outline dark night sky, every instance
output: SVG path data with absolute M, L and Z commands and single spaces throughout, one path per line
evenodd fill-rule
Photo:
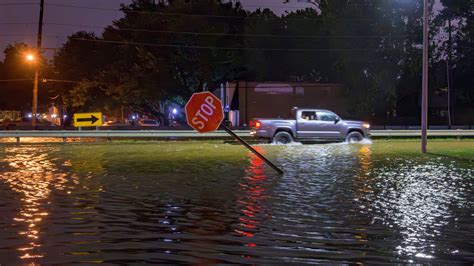
M 98 26 L 103 27 L 110 24 L 113 20 L 121 17 L 123 13 L 116 11 L 93 10 L 52 6 L 46 4 L 58 4 L 105 8 L 110 9 L 119 9 L 120 3 L 128 3 L 132 0 L 45 0 L 44 24 L 43 35 L 43 47 L 48 48 L 55 48 L 60 47 L 68 35 L 80 30 L 94 31 L 100 34 L 102 30 L 99 28 L 91 28 L 72 26 L 51 25 L 50 23 Z M 35 46 L 39 8 L 39 4 L 35 5 L 0 6 L 0 60 L 4 58 L 3 51 L 7 44 L 15 42 L 24 42 Z M 259 7 L 271 7 L 276 14 L 281 14 L 288 10 L 294 10 L 300 7 L 308 7 L 312 4 L 305 3 L 301 3 L 296 0 L 288 4 L 282 4 L 283 0 L 241 0 L 242 5 L 249 10 L 253 10 Z M 35 3 L 40 0 L 0 0 L 0 4 L 10 4 Z M 32 23 L 25 25 L 17 24 L 11 25 L 7 25 L 3 23 Z M 46 56 L 50 57 L 53 54 L 49 51 Z

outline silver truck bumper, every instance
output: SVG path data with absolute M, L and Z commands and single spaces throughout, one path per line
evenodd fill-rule
M 262 129 L 258 130 L 251 130 L 249 135 L 255 138 L 270 138 L 272 137 L 270 133 L 266 130 Z

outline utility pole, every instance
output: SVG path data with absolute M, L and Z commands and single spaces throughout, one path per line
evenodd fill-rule
M 39 22 L 38 26 L 37 43 L 36 51 L 37 57 L 38 58 L 36 64 L 34 83 L 33 90 L 33 96 L 32 117 L 32 125 L 34 129 L 36 126 L 36 122 L 38 106 L 38 95 L 39 79 L 40 57 L 42 42 L 42 36 L 43 18 L 44 0 L 40 0 L 40 7 Z
M 428 115 L 428 66 L 429 62 L 428 51 L 429 47 L 428 38 L 429 29 L 428 24 L 429 23 L 428 0 L 424 0 L 423 13 L 423 54 L 422 77 L 422 97 L 421 120 L 421 129 L 422 133 L 421 146 L 422 153 L 426 153 L 427 139 Z
M 449 14 L 448 25 L 448 37 L 449 35 L 448 43 L 448 47 L 447 68 L 447 77 L 448 97 L 448 118 L 449 128 L 451 128 L 452 124 L 452 108 L 453 110 L 452 104 L 452 100 L 451 81 L 451 72 L 452 52 L 452 45 L 451 24 L 451 14 Z

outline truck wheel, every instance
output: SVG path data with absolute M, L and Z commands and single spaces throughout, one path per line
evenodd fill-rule
M 293 138 L 290 133 L 283 131 L 279 131 L 281 132 L 276 133 L 274 137 L 273 138 L 273 143 L 280 144 L 287 144 L 293 142 Z
M 350 132 L 346 137 L 346 142 L 351 143 L 357 143 L 362 141 L 363 140 L 363 136 L 360 132 L 356 131 L 352 131 L 354 132 Z

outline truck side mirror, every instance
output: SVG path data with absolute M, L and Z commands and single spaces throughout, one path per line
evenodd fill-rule
M 336 117 L 334 123 L 335 124 L 337 124 L 340 120 L 340 118 L 338 117 Z

